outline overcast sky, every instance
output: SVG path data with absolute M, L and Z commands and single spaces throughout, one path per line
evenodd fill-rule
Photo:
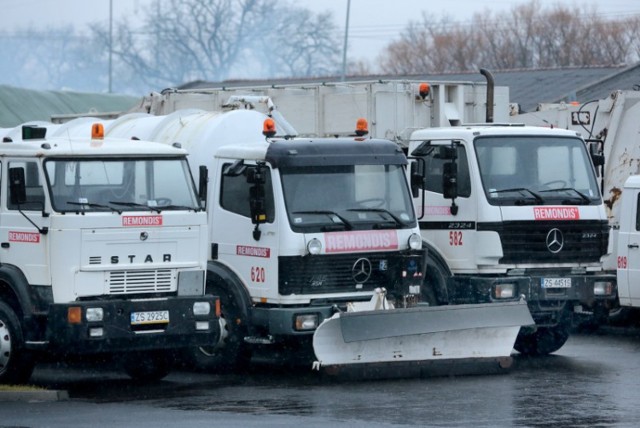
M 415 0 L 350 0 L 349 51 L 351 57 L 375 58 L 383 47 L 399 35 L 409 21 L 421 19 L 422 11 L 426 11 L 438 18 L 446 14 L 458 21 L 468 22 L 474 13 L 481 12 L 489 7 L 495 12 L 508 11 L 515 5 L 529 3 L 530 0 L 492 0 L 488 2 L 475 0 L 449 0 L 437 1 Z M 0 28 L 9 29 L 24 25 L 33 24 L 55 25 L 73 23 L 81 26 L 88 23 L 100 20 L 108 22 L 110 0 L 0 0 Z M 584 0 L 580 1 L 566 0 L 538 0 L 543 7 L 548 7 L 558 4 L 569 6 L 584 5 L 595 5 L 602 16 L 608 18 L 614 18 L 640 15 L 640 0 Z M 348 0 L 296 0 L 293 4 L 307 7 L 317 12 L 329 10 L 333 13 L 341 35 L 343 38 Z M 142 12 L 156 1 L 154 0 L 112 0 L 115 19 L 124 15 L 134 16 L 142 16 Z

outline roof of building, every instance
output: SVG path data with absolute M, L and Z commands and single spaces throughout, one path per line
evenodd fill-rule
M 52 115 L 69 114 L 118 112 L 129 110 L 138 103 L 139 98 L 124 95 L 106 94 L 84 93 L 65 91 L 44 91 L 18 88 L 0 84 L 0 127 L 13 127 L 29 121 L 38 120 L 50 121 Z
M 628 67 L 623 65 L 537 69 L 525 69 L 492 71 L 496 86 L 508 86 L 510 91 L 510 101 L 519 104 L 523 111 L 532 111 L 541 103 L 552 103 L 562 101 L 576 101 L 583 102 L 606 97 L 615 90 L 633 89 L 640 84 L 640 63 Z M 339 81 L 340 77 L 330 76 L 328 77 L 255 80 L 231 80 L 219 82 L 194 81 L 181 86 L 180 89 L 190 89 L 218 87 L 258 86 L 320 82 Z M 348 76 L 345 81 L 368 80 L 416 80 L 462 82 L 486 82 L 485 77 L 475 72 L 455 73 L 403 75 Z

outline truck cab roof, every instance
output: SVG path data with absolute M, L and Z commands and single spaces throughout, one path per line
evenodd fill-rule
M 49 138 L 45 139 L 18 140 L 0 143 L 0 156 L 58 157 L 79 156 L 93 157 L 112 156 L 183 156 L 188 153 L 182 148 L 154 142 L 115 138 L 95 139 L 65 138 Z
M 479 136 L 506 136 L 529 135 L 572 137 L 581 136 L 576 131 L 572 131 L 555 128 L 549 128 L 529 126 L 515 126 L 484 124 L 476 124 L 472 125 L 465 125 L 453 127 L 419 129 L 411 134 L 411 141 L 421 141 L 433 139 L 462 139 L 470 141 Z

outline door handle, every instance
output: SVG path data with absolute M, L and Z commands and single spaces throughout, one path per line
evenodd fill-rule
M 628 248 L 632 249 L 636 249 L 640 248 L 640 245 L 635 243 L 633 244 L 628 244 Z

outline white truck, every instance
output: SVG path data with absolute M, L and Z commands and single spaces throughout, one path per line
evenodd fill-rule
M 619 232 L 622 228 L 622 217 L 628 213 L 623 211 L 622 205 L 626 204 L 627 209 L 631 209 L 632 201 L 623 202 L 624 196 L 625 182 L 630 176 L 640 174 L 640 146 L 639 142 L 640 128 L 640 92 L 629 90 L 612 92 L 607 98 L 578 103 L 541 104 L 536 111 L 515 116 L 512 120 L 532 125 L 574 130 L 584 135 L 591 152 L 595 153 L 601 161 L 597 168 L 599 186 L 603 195 L 610 227 L 610 245 L 608 254 L 603 259 L 604 270 L 612 274 L 626 265 L 624 257 L 620 252 Z M 626 310 L 613 310 L 612 321 L 623 321 L 627 314 Z M 622 297 L 623 290 L 618 290 L 621 294 L 620 304 L 624 307 L 629 301 Z M 628 227 L 624 233 L 629 233 Z M 629 285 L 622 285 L 623 289 Z
M 623 188 L 624 196 L 620 202 L 619 235 L 617 241 L 617 273 L 619 302 L 621 306 L 631 308 L 640 308 L 640 175 L 632 175 L 626 181 Z
M 490 84 L 396 81 L 356 82 L 221 88 L 167 91 L 145 97 L 138 110 L 153 114 L 165 114 L 188 107 L 216 110 L 234 105 L 254 108 L 275 115 L 279 111 L 299 134 L 310 137 L 335 137 L 353 134 L 353 123 L 362 116 L 371 124 L 371 137 L 395 140 L 407 152 L 411 164 L 410 177 L 413 188 L 419 190 L 413 198 L 423 242 L 427 255 L 423 299 L 436 304 L 465 304 L 512 301 L 524 295 L 537 326 L 522 329 L 515 346 L 518 351 L 528 354 L 547 354 L 560 348 L 568 338 L 574 306 L 590 309 L 609 306 L 615 298 L 615 275 L 603 273 L 600 258 L 606 254 L 609 229 L 596 177 L 583 140 L 575 132 L 493 124 L 469 125 L 463 124 L 490 121 L 509 122 L 508 88 L 495 88 Z
M 207 273 L 207 291 L 220 296 L 225 325 L 223 347 L 202 347 L 192 355 L 201 366 L 216 369 L 245 366 L 255 346 L 287 345 L 289 353 L 314 349 L 315 366 L 334 373 L 344 369 L 365 370 L 372 364 L 405 363 L 410 369 L 433 370 L 456 366 L 455 362 L 497 361 L 503 366 L 511 361 L 510 353 L 521 326 L 533 323 L 526 304 L 515 299 L 501 305 L 461 305 L 454 308 L 428 306 L 436 301 L 420 302 L 424 270 L 424 252 L 406 173 L 407 159 L 402 150 L 392 141 L 355 136 L 325 139 L 274 138 L 273 120 L 262 113 L 245 109 L 210 112 L 195 109 L 177 111 L 169 115 L 127 114 L 113 121 L 103 121 L 106 135 L 148 139 L 168 144 L 179 142 L 188 150 L 192 167 L 203 162 L 210 172 L 207 205 L 210 228 L 211 257 Z M 83 132 L 87 122 L 80 119 L 63 124 L 54 133 L 75 135 Z M 207 181 L 199 168 L 193 172 L 202 181 Z
M 126 372 L 133 378 L 146 380 L 159 379 L 169 372 L 174 352 L 216 342 L 220 338 L 219 298 L 204 294 L 206 262 L 208 258 L 207 219 L 191 175 L 184 150 L 151 142 L 135 142 L 104 138 L 101 125 L 77 138 L 47 136 L 48 127 L 31 124 L 0 131 L 1 198 L 0 203 L 0 383 L 21 383 L 29 378 L 36 363 L 43 358 L 71 359 L 104 354 L 120 359 Z

